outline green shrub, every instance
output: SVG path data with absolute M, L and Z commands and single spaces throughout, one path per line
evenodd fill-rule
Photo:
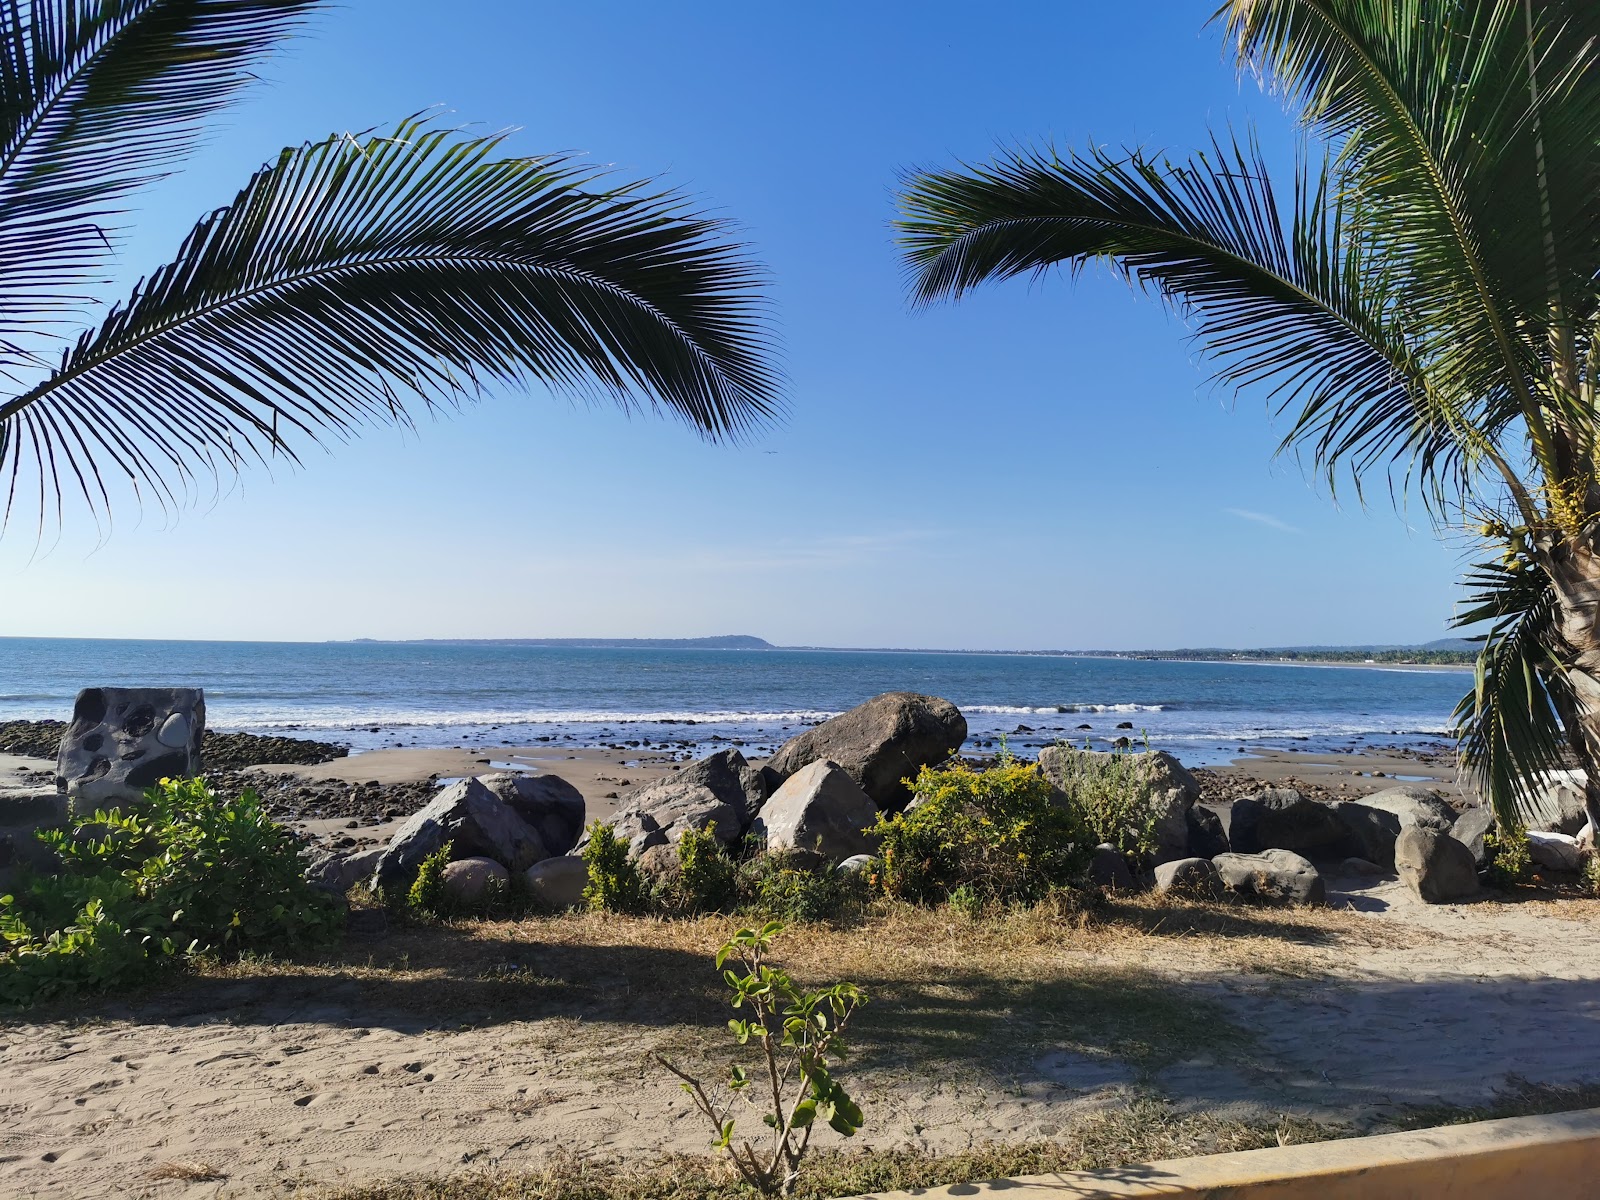
M 451 860 L 453 843 L 447 842 L 438 849 L 425 857 L 419 867 L 417 876 L 407 894 L 407 906 L 419 915 L 437 918 L 452 915 L 452 906 L 445 890 L 444 873 Z
M 715 834 L 716 824 L 711 821 L 704 830 L 687 829 L 677 845 L 678 871 L 669 896 L 663 898 L 673 908 L 690 913 L 726 911 L 737 902 L 736 865 L 728 856 Z
M 589 880 L 583 895 L 592 909 L 624 913 L 643 913 L 648 905 L 648 891 L 635 864 L 629 857 L 627 843 L 619 839 L 611 827 L 595 821 L 589 827 L 587 844 L 581 853 L 587 866 Z
M 1144 865 L 1156 852 L 1156 825 L 1159 813 L 1152 803 L 1154 774 L 1149 751 L 1074 752 L 1066 745 L 1050 781 L 1064 797 L 1064 803 L 1093 845 L 1111 844 L 1135 865 Z
M 772 921 L 759 930 L 742 928 L 718 951 L 714 963 L 731 990 L 731 1008 L 751 1015 L 730 1020 L 727 1024 L 738 1046 L 754 1045 L 759 1052 L 755 1078 L 739 1063 L 730 1067 L 725 1093 L 719 1094 L 663 1056 L 656 1059 L 677 1077 L 713 1130 L 713 1145 L 727 1153 L 740 1178 L 766 1196 L 791 1193 L 818 1119 L 848 1138 L 864 1126 L 864 1113 L 832 1073 L 832 1060 L 845 1055 L 841 1036 L 854 1012 L 868 999 L 855 983 L 841 982 L 810 993 L 800 988 L 782 967 L 772 966 L 766 955 L 784 926 Z M 755 1105 L 770 1134 L 735 1146 L 734 1138 L 740 1101 Z
M 0 897 L 0 1002 L 24 1003 L 82 989 L 103 989 L 133 981 L 162 959 L 205 952 L 217 955 L 288 948 L 325 939 L 337 929 L 340 916 L 334 899 L 305 882 L 298 844 L 290 831 L 270 820 L 253 790 L 223 801 L 199 780 L 165 780 L 135 805 L 76 818 L 69 828 L 38 835 L 62 860 L 59 874 L 28 878 L 13 896 Z
M 784 921 L 819 922 L 839 920 L 860 908 L 868 897 L 868 887 L 864 875 L 841 872 L 825 864 L 818 866 L 808 856 L 790 853 L 770 853 L 762 851 L 741 865 L 737 877 L 739 910 L 755 915 Z
M 1004 753 L 998 766 L 979 773 L 963 765 L 941 770 L 925 767 L 910 785 L 916 797 L 907 812 L 882 818 L 872 831 L 882 839 L 877 883 L 889 896 L 921 903 L 945 903 L 958 892 L 969 906 L 992 900 L 1037 902 L 1055 888 L 1077 884 L 1084 874 L 1094 842 L 1074 812 L 1052 802 L 1052 787 L 1034 764 L 1020 764 Z
M 1488 880 L 1492 885 L 1504 888 L 1529 882 L 1532 878 L 1533 865 L 1526 831 L 1519 826 L 1506 829 L 1494 829 L 1485 834 L 1485 851 L 1488 862 L 1487 869 Z

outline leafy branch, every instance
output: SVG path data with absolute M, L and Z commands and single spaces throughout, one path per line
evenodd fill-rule
M 715 1096 L 702 1082 L 661 1055 L 657 1061 L 682 1081 L 681 1085 L 714 1128 L 714 1146 L 726 1151 L 743 1180 L 764 1194 L 788 1194 L 792 1189 L 818 1119 L 849 1138 L 864 1124 L 863 1112 L 829 1070 L 831 1061 L 846 1052 L 841 1036 L 851 1016 L 868 998 L 856 984 L 844 981 L 816 991 L 803 991 L 784 970 L 766 962 L 772 943 L 784 927 L 772 921 L 759 930 L 743 928 L 718 950 L 715 962 L 731 990 L 731 1007 L 752 1012 L 752 1017 L 730 1019 L 728 1026 L 739 1046 L 755 1041 L 761 1050 L 766 1083 L 763 1088 L 737 1063 L 730 1068 L 725 1096 Z M 767 1107 L 762 1120 L 771 1133 L 762 1145 L 745 1140 L 735 1144 L 735 1107 L 740 1099 Z M 754 1097 L 763 1089 L 767 1094 L 764 1102 Z M 732 959 L 740 969 L 725 966 Z

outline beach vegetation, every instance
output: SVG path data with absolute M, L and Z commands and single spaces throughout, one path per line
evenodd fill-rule
M 737 868 L 717 837 L 715 821 L 700 830 L 687 829 L 677 845 L 677 871 L 671 894 L 665 898 L 668 904 L 690 914 L 726 911 L 737 902 Z
M 946 904 L 959 892 L 965 905 L 988 901 L 1036 903 L 1058 888 L 1070 888 L 1082 882 L 1094 843 L 1077 810 L 1055 802 L 1052 786 L 1033 763 L 1021 763 L 1004 752 L 998 765 L 982 772 L 960 763 L 944 768 L 924 767 L 908 784 L 915 796 L 905 812 L 881 816 L 871 832 L 882 840 L 875 878 L 878 888 L 889 897 L 925 904 Z
M 1065 805 L 1092 845 L 1111 844 L 1131 863 L 1141 867 L 1152 860 L 1157 847 L 1156 826 L 1160 812 L 1152 802 L 1154 778 L 1147 768 L 1148 743 L 1143 752 L 1115 749 L 1107 753 L 1062 754 L 1050 782 L 1057 788 L 1057 802 Z
M 12 894 L 0 897 L 0 1003 L 23 1004 L 78 990 L 103 990 L 133 982 L 161 962 L 204 954 L 220 957 L 320 944 L 338 929 L 341 914 L 334 899 L 305 881 L 299 845 L 292 832 L 270 818 L 253 790 L 230 799 L 216 795 L 202 780 L 164 780 L 139 803 L 75 816 L 66 829 L 42 831 L 36 836 L 60 858 L 57 874 L 24 876 Z
M 864 1126 L 864 1114 L 832 1071 L 836 1060 L 846 1053 L 842 1036 L 852 1016 L 868 997 L 854 982 L 839 982 L 810 991 L 799 986 L 787 971 L 769 960 L 772 944 L 784 929 L 780 922 L 770 922 L 759 928 L 741 928 L 718 950 L 714 962 L 731 992 L 729 1003 L 737 1015 L 727 1025 L 738 1046 L 754 1045 L 759 1059 L 754 1078 L 741 1063 L 730 1066 L 725 1086 L 714 1090 L 661 1054 L 657 1061 L 678 1078 L 699 1112 L 712 1124 L 715 1148 L 725 1152 L 742 1180 L 764 1195 L 788 1195 L 793 1189 L 818 1121 L 848 1138 Z M 758 1108 L 769 1133 L 758 1142 L 736 1140 L 736 1109 L 743 1101 Z
M 445 872 L 451 860 L 454 843 L 446 842 L 432 853 L 426 856 L 419 866 L 417 874 L 407 893 L 407 908 L 420 915 L 430 917 L 440 917 L 450 915 L 451 906 L 445 887 Z
M 788 922 L 840 922 L 861 911 L 871 896 L 867 877 L 863 873 L 842 871 L 826 863 L 818 863 L 803 853 L 761 851 L 740 864 L 737 882 L 740 911 L 751 915 Z
M 1600 828 L 1600 286 L 1600 72 L 1594 68 L 1600 8 L 1570 3 L 1440 0 L 1227 0 L 1215 16 L 1237 65 L 1284 101 L 1299 124 L 1300 148 L 1287 172 L 1274 171 L 1252 131 L 1228 131 L 1187 157 L 1151 147 L 1010 148 L 985 161 L 912 172 L 902 188 L 899 234 L 916 304 L 958 299 L 987 282 L 1103 264 L 1177 309 L 1224 387 L 1262 392 L 1289 425 L 1281 448 L 1300 450 L 1334 491 L 1348 478 L 1359 498 L 1377 481 L 1401 504 L 1417 497 L 1443 531 L 1483 547 L 1454 623 L 1479 641 L 1475 679 L 1455 712 L 1462 759 L 1505 827 L 1528 820 L 1553 771 L 1576 764 L 1587 773 L 1589 818 Z
M 1488 881 L 1496 887 L 1507 888 L 1531 882 L 1533 875 L 1533 862 L 1526 830 L 1520 825 L 1498 827 L 1487 832 L 1484 839 L 1487 863 L 1486 872 Z
M 649 905 L 650 892 L 635 862 L 630 858 L 628 844 L 617 836 L 611 826 L 595 821 L 589 826 L 587 842 L 581 852 L 588 871 L 588 881 L 583 896 L 591 909 L 629 914 L 643 913 Z
M 225 204 L 201 217 L 169 262 L 152 270 L 81 334 L 71 327 L 100 289 L 125 237 L 133 193 L 169 175 L 284 41 L 327 5 L 324 0 L 107 0 L 94 4 L 44 0 L 9 7 L 0 54 L 0 301 L 5 316 L 0 355 L 8 390 L 0 398 L 0 483 L 7 517 L 26 503 L 42 528 L 79 503 L 102 523 L 114 500 L 179 508 L 252 463 L 293 463 L 307 444 L 334 444 L 371 425 L 417 426 L 417 414 L 440 415 L 493 391 L 545 390 L 612 401 L 625 411 L 670 414 L 710 441 L 737 436 L 777 417 L 782 401 L 762 292 L 763 275 L 726 223 L 656 181 L 627 179 L 577 157 L 509 154 L 506 133 L 474 137 L 435 115 L 416 115 L 382 131 L 340 131 L 266 154 L 266 161 Z

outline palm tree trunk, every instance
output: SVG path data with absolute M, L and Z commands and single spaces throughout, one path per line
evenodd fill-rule
M 1563 646 L 1560 656 L 1571 694 L 1561 700 L 1559 713 L 1570 745 L 1586 776 L 1585 799 L 1591 830 L 1600 835 L 1600 550 L 1589 539 L 1553 546 L 1544 559 L 1558 599 L 1558 628 Z

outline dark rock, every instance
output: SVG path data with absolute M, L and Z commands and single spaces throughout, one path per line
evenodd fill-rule
M 313 858 L 305 873 L 306 880 L 342 895 L 355 885 L 373 877 L 383 853 L 383 847 L 374 847 L 369 849 L 352 853 L 322 853 Z
M 947 700 L 915 693 L 897 692 L 882 694 L 791 739 L 775 753 L 766 768 L 780 783 L 812 762 L 826 759 L 841 765 L 881 810 L 898 812 L 910 801 L 910 792 L 901 781 L 915 776 L 922 766 L 938 764 L 960 749 L 967 736 L 967 723 L 957 708 Z
M 564 856 L 576 845 L 584 830 L 586 807 L 582 793 L 573 785 L 558 776 L 541 774 L 501 773 L 479 777 L 480 781 L 538 832 L 547 853 L 553 856 Z
M 1395 841 L 1404 829 L 1416 826 L 1448 832 L 1457 817 L 1454 811 L 1434 790 L 1410 785 L 1383 790 L 1355 801 L 1343 802 L 1330 807 L 1347 833 L 1346 849 L 1352 854 L 1370 860 L 1387 869 L 1393 869 L 1395 864 Z
M 751 828 L 763 835 L 770 851 L 800 851 L 815 854 L 828 863 L 837 863 L 858 854 L 871 854 L 877 850 L 878 838 L 865 832 L 878 820 L 878 810 L 870 798 L 841 766 L 828 760 L 816 760 L 792 774 L 764 804 Z
M 86 688 L 77 695 L 72 723 L 60 742 L 57 785 L 85 809 L 136 801 L 162 778 L 193 777 L 201 772 L 200 745 L 206 722 L 203 690 L 191 688 L 105 688 Z
M 695 762 L 633 793 L 610 822 L 617 835 L 629 844 L 630 854 L 636 858 L 652 847 L 677 842 L 686 828 L 703 829 L 714 822 L 718 841 L 733 846 L 745 835 L 766 797 L 766 782 L 737 749 L 728 748 Z
M 1219 854 L 1228 852 L 1231 847 L 1220 816 L 1212 809 L 1197 804 L 1186 811 L 1187 837 L 1187 848 L 1189 855 L 1209 860 Z
M 537 831 L 477 779 L 465 779 L 444 790 L 428 805 L 410 817 L 393 836 L 377 864 L 377 878 L 384 884 L 410 884 L 423 860 L 447 842 L 452 843 L 451 859 L 482 857 L 494 859 L 509 870 L 521 871 L 548 856 Z
M 1114 846 L 1108 843 L 1103 843 L 1094 849 L 1090 864 L 1090 878 L 1094 883 L 1107 890 L 1127 892 L 1137 891 L 1137 884 L 1122 853 Z
M 1267 788 L 1233 802 L 1228 832 L 1231 848 L 1238 854 L 1251 855 L 1274 849 L 1328 857 L 1338 856 L 1346 844 L 1348 834 L 1331 807 L 1310 799 L 1293 788 Z
M 1487 865 L 1488 857 L 1485 841 L 1487 835 L 1494 827 L 1495 823 L 1493 811 L 1485 805 L 1467 809 L 1458 816 L 1450 828 L 1450 835 L 1465 846 L 1473 855 L 1475 863 L 1480 870 Z
M 201 743 L 201 758 L 208 773 L 260 765 L 312 765 L 348 756 L 348 747 L 305 739 L 237 733 L 219 733 L 209 729 L 204 731 Z M 58 759 L 61 741 L 68 728 L 68 723 L 54 720 L 0 722 L 0 752 L 52 759 Z
M 1206 858 L 1190 857 L 1158 865 L 1154 872 L 1154 890 L 1161 895 L 1171 894 L 1201 899 L 1214 899 L 1222 894 L 1223 884 L 1216 865 Z
M 1224 885 L 1233 892 L 1278 904 L 1320 905 L 1326 903 L 1326 886 L 1316 867 L 1304 857 L 1287 849 L 1272 848 L 1249 854 L 1235 852 L 1216 856 L 1212 861 Z
M 1358 857 L 1350 857 L 1343 860 L 1339 865 L 1339 869 L 1349 874 L 1372 877 L 1382 876 L 1388 873 L 1384 867 L 1367 859 Z
M 1395 865 L 1399 876 L 1421 900 L 1429 904 L 1452 903 L 1473 898 L 1479 893 L 1476 865 L 1469 849 L 1447 833 L 1434 828 L 1413 824 L 1402 831 L 1395 844 Z

